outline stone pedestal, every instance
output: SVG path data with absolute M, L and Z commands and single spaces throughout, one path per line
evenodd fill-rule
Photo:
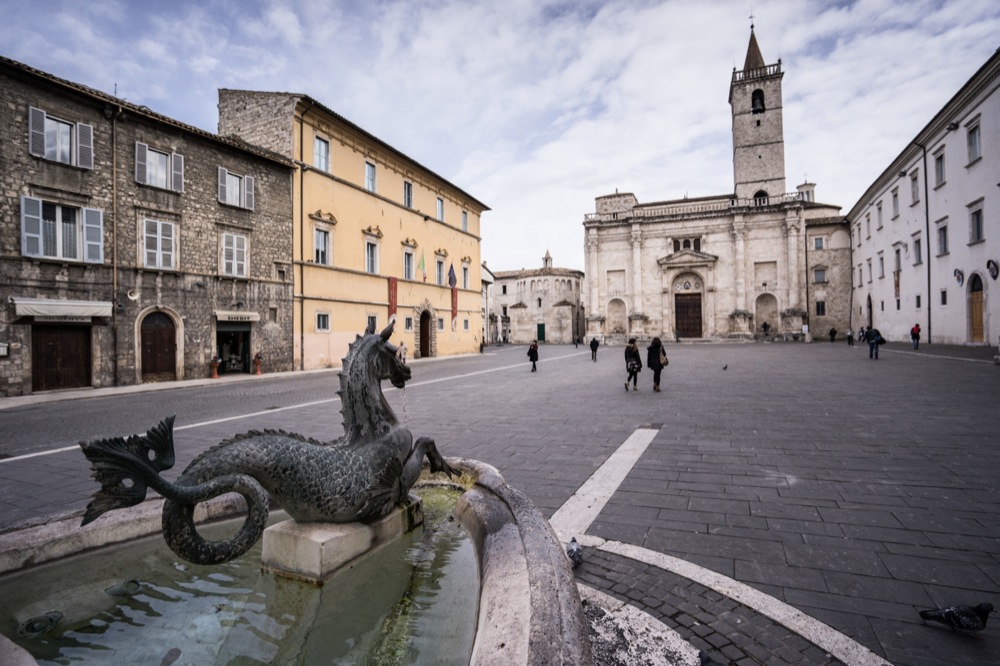
M 411 495 L 409 505 L 397 508 L 384 517 L 363 522 L 347 523 L 301 523 L 290 519 L 268 527 L 263 534 L 261 561 L 262 569 L 275 574 L 321 584 L 345 566 L 379 546 L 411 530 L 424 522 L 420 499 Z

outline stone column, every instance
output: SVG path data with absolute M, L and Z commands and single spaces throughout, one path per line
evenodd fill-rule
M 734 290 L 733 309 L 746 309 L 746 277 L 747 273 L 745 245 L 746 241 L 746 225 L 741 215 L 737 215 L 734 220 L 732 233 L 734 238 Z
M 642 302 L 642 263 L 641 259 L 642 251 L 642 237 L 641 230 L 638 224 L 633 224 L 629 242 L 630 242 L 632 257 L 632 310 L 631 315 L 635 315 L 642 314 L 643 309 Z
M 598 230 L 589 228 L 586 239 L 585 268 L 585 276 L 589 283 L 589 302 L 585 311 L 587 338 L 587 344 L 592 336 L 601 339 L 604 310 L 600 294 L 600 282 L 601 278 Z

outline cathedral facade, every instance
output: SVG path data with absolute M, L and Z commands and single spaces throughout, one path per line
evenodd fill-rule
M 832 328 L 846 332 L 850 316 L 851 282 L 850 233 L 838 206 L 815 203 L 813 183 L 800 184 L 793 193 L 786 192 L 782 107 L 782 62 L 766 65 L 752 29 L 744 69 L 733 71 L 729 97 L 732 115 L 734 192 L 716 196 L 642 203 L 631 193 L 616 193 L 596 198 L 595 212 L 585 215 L 586 335 L 615 343 L 629 337 L 677 339 L 749 339 L 757 335 L 795 339 L 826 334 Z

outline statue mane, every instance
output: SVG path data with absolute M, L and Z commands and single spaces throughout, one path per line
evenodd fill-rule
M 355 340 L 350 343 L 339 374 L 340 387 L 337 392 L 341 399 L 341 410 L 344 436 L 337 444 L 350 445 L 372 440 L 383 435 L 398 426 L 398 420 L 382 393 L 381 382 L 377 369 L 377 358 L 387 344 L 394 356 L 395 348 L 388 343 L 388 337 L 391 332 L 391 325 L 382 334 L 378 333 L 371 327 L 362 335 L 356 335 Z

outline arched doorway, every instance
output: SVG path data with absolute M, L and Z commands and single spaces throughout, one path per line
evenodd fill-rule
M 428 358 L 431 354 L 431 333 L 432 319 L 429 311 L 424 310 L 420 315 L 420 325 L 419 348 L 417 358 Z
M 620 299 L 612 299 L 608 305 L 608 310 L 605 333 L 611 335 L 623 335 L 627 333 L 627 326 L 626 307 L 624 302 Z
M 152 312 L 143 319 L 140 329 L 141 341 L 141 372 L 143 381 L 166 381 L 176 379 L 176 333 L 174 323 L 170 316 L 162 312 Z
M 673 290 L 674 295 L 675 329 L 679 338 L 703 338 L 702 295 L 702 281 L 697 275 L 689 274 L 680 276 L 674 280 Z
M 762 294 L 757 299 L 755 305 L 755 328 L 756 332 L 763 332 L 764 323 L 768 324 L 768 330 L 777 332 L 780 328 L 776 330 L 775 326 L 780 323 L 778 317 L 778 307 L 776 298 L 771 294 Z
M 983 282 L 981 276 L 977 274 L 973 274 L 968 280 L 969 290 L 968 304 L 969 322 L 969 335 L 970 342 L 977 342 L 981 343 L 985 341 L 984 328 L 984 299 Z

